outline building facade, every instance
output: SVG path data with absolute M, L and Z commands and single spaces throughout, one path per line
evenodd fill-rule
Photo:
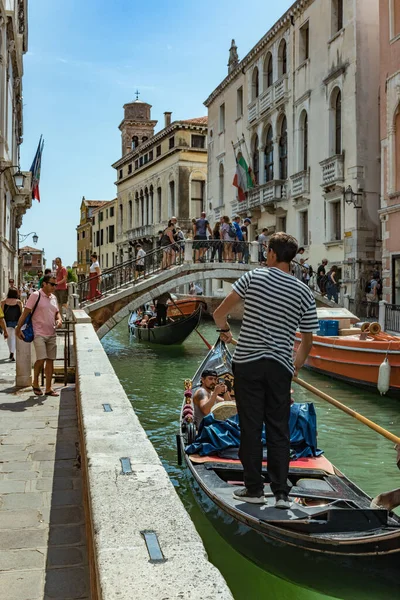
M 31 277 L 36 277 L 39 271 L 44 271 L 46 261 L 44 257 L 44 250 L 28 246 L 25 246 L 19 249 L 20 269 L 19 268 L 20 277 L 21 281 Z
M 114 199 L 93 210 L 92 217 L 92 246 L 93 250 L 97 255 L 99 260 L 100 266 L 102 270 L 115 266 L 117 262 L 116 229 L 116 217 L 117 199 Z
M 27 52 L 28 34 L 28 23 L 27 0 L 0 0 L 0 162 L 0 298 L 7 292 L 9 277 L 18 280 L 18 230 L 22 223 L 22 218 L 26 211 L 32 205 L 31 192 L 31 182 L 30 173 L 25 173 L 25 183 L 23 188 L 17 187 L 13 176 L 19 169 L 19 151 L 23 138 L 23 102 L 22 97 L 23 55 Z
M 76 229 L 77 231 L 77 264 L 76 271 L 79 281 L 83 280 L 89 276 L 90 260 L 90 256 L 92 252 L 92 230 L 93 214 L 94 210 L 108 203 L 106 202 L 108 201 L 86 200 L 83 195 L 80 210 L 80 222 Z
M 158 237 L 157 231 L 164 229 L 170 217 L 176 216 L 184 234 L 189 227 L 191 218 L 198 217 L 205 208 L 207 173 L 207 117 L 171 122 L 171 112 L 165 112 L 165 127 L 154 135 L 154 129 L 157 122 L 151 119 L 151 105 L 137 100 L 124 106 L 124 119 L 120 125 L 123 157 L 112 165 L 117 171 L 117 242 L 119 263 L 133 256 L 135 243 L 141 242 L 147 251 L 153 248 Z
M 378 107 L 379 59 L 378 3 L 373 0 L 297 0 L 242 60 L 238 60 L 236 46 L 232 40 L 227 76 L 205 101 L 208 111 L 208 201 L 210 221 L 223 214 L 252 216 L 252 235 L 267 227 L 270 232 L 282 230 L 294 235 L 305 249 L 314 270 L 323 258 L 336 265 L 345 291 L 354 297 L 360 296 L 367 275 L 380 261 L 379 195 L 380 187 Z M 238 203 L 236 189 L 232 185 L 236 166 L 235 155 L 240 151 L 251 166 L 256 184 L 246 195 L 246 200 Z M 350 186 L 355 195 L 347 194 L 345 202 L 345 191 Z
M 380 119 L 381 141 L 381 208 L 379 212 L 382 224 L 382 238 L 383 242 L 382 263 L 383 299 L 390 303 L 400 305 L 400 132 L 400 2 L 393 0 L 383 0 L 379 3 L 380 11 Z

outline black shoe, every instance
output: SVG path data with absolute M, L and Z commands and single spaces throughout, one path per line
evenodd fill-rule
M 250 503 L 259 504 L 265 504 L 265 498 L 262 492 L 250 492 L 245 488 L 241 488 L 234 491 L 233 496 L 235 499 Z
M 14 354 L 12 353 L 10 353 L 9 358 L 10 360 L 14 360 Z
M 279 492 L 275 494 L 275 508 L 282 509 L 290 509 L 292 505 L 292 503 L 289 499 L 287 494 L 283 492 Z

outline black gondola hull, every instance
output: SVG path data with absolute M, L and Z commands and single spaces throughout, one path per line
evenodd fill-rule
M 156 344 L 167 345 L 181 344 L 194 330 L 198 326 L 201 319 L 202 309 L 201 304 L 192 315 L 175 321 L 164 326 L 159 326 L 151 328 L 146 328 L 138 327 L 133 324 L 130 324 L 130 329 L 131 333 L 138 341 Z

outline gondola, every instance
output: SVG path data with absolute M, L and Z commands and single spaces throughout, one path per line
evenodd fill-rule
M 230 353 L 223 342 L 219 341 L 210 351 L 193 378 L 185 381 L 185 396 L 181 411 L 178 453 L 184 460 L 190 472 L 190 480 L 197 500 L 221 535 L 241 553 L 267 571 L 302 585 L 331 595 L 340 594 L 340 598 L 354 598 L 354 590 L 364 589 L 363 598 L 394 597 L 393 592 L 400 585 L 400 517 L 385 510 L 371 508 L 371 498 L 344 475 L 324 455 L 290 461 L 289 478 L 292 486 L 290 496 L 293 503 L 289 510 L 274 509 L 274 498 L 269 486 L 266 465 L 263 461 L 266 503 L 262 505 L 251 504 L 233 499 L 232 491 L 243 484 L 243 470 L 239 459 L 212 456 L 188 455 L 185 451 L 186 446 L 193 442 L 196 432 L 191 414 L 193 393 L 200 384 L 200 374 L 206 368 L 216 369 L 219 377 L 230 379 L 234 388 Z
M 200 321 L 202 312 L 202 305 L 199 305 L 195 311 L 190 316 L 172 319 L 164 326 L 155 326 L 147 328 L 137 326 L 134 321 L 134 317 L 130 319 L 129 326 L 131 335 L 135 337 L 138 341 L 164 345 L 180 344 L 191 334 L 198 325 Z

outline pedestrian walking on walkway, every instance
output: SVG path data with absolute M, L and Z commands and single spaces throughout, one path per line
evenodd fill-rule
M 55 258 L 56 266 L 56 279 L 57 285 L 55 289 L 55 293 L 59 308 L 61 314 L 63 307 L 66 311 L 68 307 L 68 283 L 67 285 L 68 274 L 67 269 L 62 265 L 62 261 L 60 257 Z
M 16 327 L 16 334 L 22 341 L 25 337 L 21 328 L 26 318 L 30 312 L 33 312 L 32 319 L 32 323 L 34 334 L 34 338 L 33 342 L 36 354 L 36 361 L 34 365 L 33 391 L 35 395 L 42 397 L 43 393 L 39 385 L 39 376 L 43 366 L 45 366 L 45 376 L 46 382 L 45 395 L 52 396 L 60 396 L 52 387 L 53 364 L 57 354 L 56 332 L 56 328 L 61 328 L 62 324 L 62 320 L 59 309 L 56 296 L 52 293 L 57 284 L 54 276 L 47 275 L 43 277 L 42 288 L 32 293 L 28 300 Z
M 332 300 L 336 303 L 338 303 L 338 284 L 336 280 L 337 268 L 334 264 L 330 269 L 327 275 L 326 291 L 328 300 Z
M 8 291 L 7 297 L 1 304 L 8 335 L 7 340 L 9 351 L 10 353 L 9 358 L 11 361 L 15 361 L 16 345 L 15 332 L 15 328 L 22 313 L 23 308 L 21 302 L 18 298 L 18 291 L 14 288 L 10 288 Z
M 89 292 L 88 299 L 93 301 L 103 296 L 98 288 L 100 284 L 101 278 L 101 271 L 97 256 L 94 252 L 91 256 L 91 264 L 89 270 Z
M 146 252 L 145 251 L 140 244 L 137 244 L 136 247 L 137 250 L 135 264 L 135 279 L 140 277 L 141 274 L 144 274 Z
M 297 240 L 282 231 L 271 236 L 268 247 L 267 265 L 269 269 L 258 268 L 243 275 L 233 286 L 233 290 L 214 312 L 214 320 L 221 333 L 221 339 L 227 343 L 232 341 L 231 331 L 226 319 L 236 306 L 244 300 L 244 311 L 241 329 L 233 359 L 233 369 L 235 380 L 235 392 L 241 432 L 239 456 L 243 465 L 245 488 L 234 491 L 234 497 L 242 501 L 260 504 L 265 502 L 262 473 L 262 429 L 265 422 L 268 459 L 268 475 L 276 502 L 276 508 L 288 509 L 291 505 L 288 499 L 289 488 L 287 484 L 290 455 L 289 417 L 290 413 L 292 377 L 303 365 L 312 346 L 313 331 L 318 329 L 318 321 L 314 296 L 306 285 L 291 275 L 291 263 L 297 251 Z M 302 340 L 293 363 L 294 340 L 297 328 L 301 331 Z

